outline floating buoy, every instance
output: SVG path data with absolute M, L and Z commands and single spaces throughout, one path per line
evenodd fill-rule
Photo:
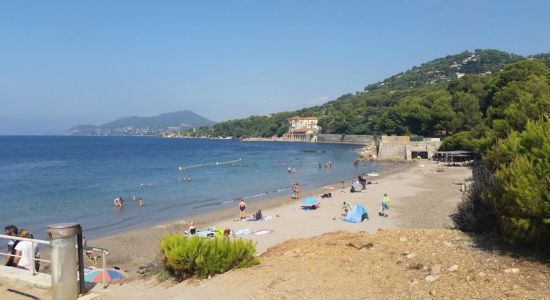
M 242 161 L 242 158 L 239 158 L 239 159 L 222 162 L 205 163 L 195 165 L 185 166 L 179 166 L 178 169 L 180 171 L 189 169 L 193 168 L 209 166 L 218 166 L 222 165 L 233 164 L 237 162 Z

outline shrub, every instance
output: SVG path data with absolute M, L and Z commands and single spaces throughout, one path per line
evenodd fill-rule
M 160 243 L 163 261 L 166 267 L 177 279 L 182 280 L 193 276 L 204 277 L 211 275 L 223 273 L 235 268 L 248 267 L 259 263 L 255 255 L 255 244 L 248 240 L 238 239 L 232 239 L 225 237 L 217 237 L 212 239 L 196 237 L 187 237 L 177 234 L 173 234 L 164 236 Z
M 501 233 L 506 241 L 516 244 L 524 243 L 550 248 L 550 128 L 550 120 L 547 116 L 545 120 L 529 121 L 524 131 L 520 132 L 512 132 L 507 139 L 501 140 L 496 145 L 488 154 L 488 161 L 495 167 L 495 189 L 488 191 L 484 196 L 495 212 L 499 217 L 498 221 Z
M 494 188 L 495 184 L 495 180 L 494 176 L 484 163 L 477 160 L 473 167 L 473 172 L 472 182 L 464 192 L 462 201 L 458 204 L 456 213 L 451 216 L 456 228 L 465 232 L 482 233 L 487 233 L 495 231 L 496 225 L 495 227 L 494 217 L 491 213 L 492 210 L 482 197 L 483 193 Z

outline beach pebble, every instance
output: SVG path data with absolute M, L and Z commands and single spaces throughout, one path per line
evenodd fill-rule
M 406 258 L 409 259 L 413 258 L 417 255 L 414 253 L 410 253 L 406 255 Z
M 519 273 L 520 271 L 520 269 L 518 268 L 509 268 L 504 271 L 506 273 Z
M 429 275 L 425 277 L 425 281 L 428 282 L 433 282 L 439 278 L 439 276 L 435 275 Z
M 453 272 L 457 271 L 459 267 L 457 266 L 459 265 L 454 264 L 456 265 L 451 266 L 448 270 L 449 272 Z
M 487 274 L 483 272 L 479 272 L 477 275 L 480 277 L 485 277 L 486 275 Z
M 431 274 L 434 275 L 438 275 L 441 271 L 442 266 L 439 264 L 431 266 Z
M 398 239 L 402 242 L 408 241 L 407 240 L 407 238 L 405 237 L 401 237 Z

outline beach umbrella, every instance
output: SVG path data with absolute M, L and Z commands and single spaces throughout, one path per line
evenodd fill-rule
M 318 203 L 318 199 L 314 197 L 311 197 L 303 199 L 303 204 L 306 205 L 314 205 Z
M 103 269 L 95 269 L 85 274 L 85 282 L 99 283 L 103 281 L 103 277 L 105 273 L 105 277 L 106 281 L 109 281 L 117 279 L 127 279 L 127 275 L 122 272 L 118 270 L 110 269 L 105 270 L 107 271 L 103 271 Z

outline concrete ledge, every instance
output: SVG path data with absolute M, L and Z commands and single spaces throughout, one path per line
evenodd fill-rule
M 30 287 L 45 289 L 51 289 L 51 275 L 43 273 L 39 273 L 36 275 L 32 275 L 31 271 L 12 267 L 7 267 L 2 265 L 0 268 L 0 281 L 3 285 L 7 286 Z

